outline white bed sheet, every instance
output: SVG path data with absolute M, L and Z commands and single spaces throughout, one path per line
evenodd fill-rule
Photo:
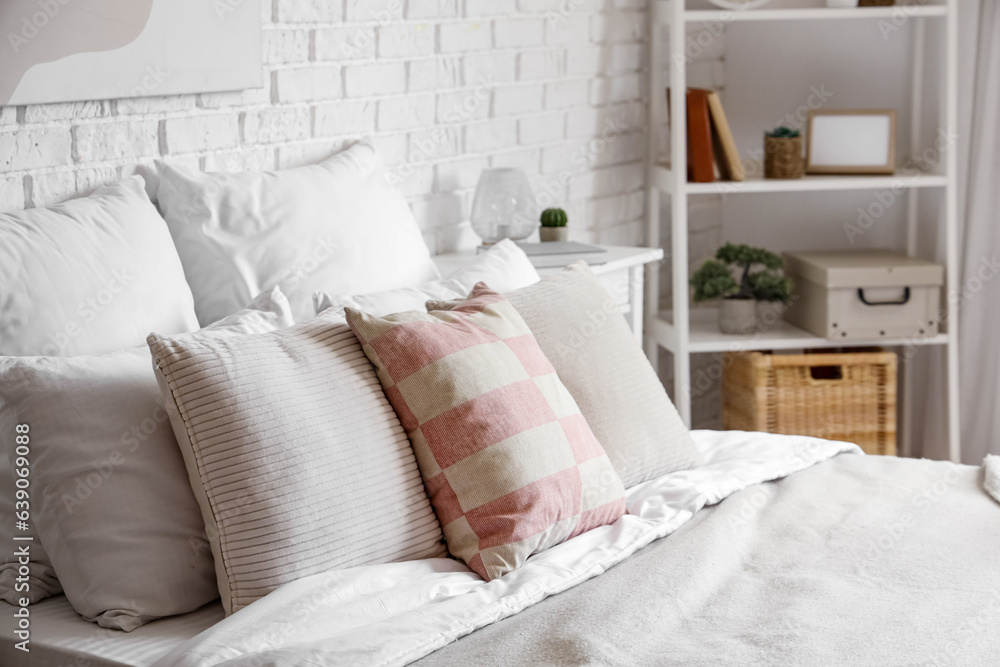
M 2 618 L 3 640 L 0 644 L 0 664 L 4 667 L 50 667 L 59 666 L 114 667 L 151 665 L 177 646 L 216 624 L 225 617 L 221 603 L 217 601 L 189 614 L 156 620 L 128 633 L 102 628 L 95 623 L 85 621 L 72 607 L 63 594 L 30 606 L 31 634 L 30 653 L 15 649 L 13 637 L 14 606 L 0 601 L 0 614 Z

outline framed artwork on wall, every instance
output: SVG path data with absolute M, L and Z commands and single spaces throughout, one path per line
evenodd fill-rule
M 892 109 L 862 109 L 858 110 L 814 110 L 809 113 L 806 136 L 806 172 L 812 174 L 893 174 L 895 167 L 895 147 L 896 111 Z
M 0 106 L 164 95 L 257 88 L 263 85 L 260 0 L 51 0 L 4 0 L 0 5 Z

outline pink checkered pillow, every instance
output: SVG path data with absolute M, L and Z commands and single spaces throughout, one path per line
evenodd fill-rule
M 428 492 L 452 553 L 489 581 L 522 565 L 527 557 L 598 526 L 614 522 L 624 513 L 624 488 L 607 455 L 521 317 L 505 299 L 480 282 L 467 300 L 453 310 L 376 317 L 348 308 L 347 319 L 377 371 L 382 386 L 410 438 Z

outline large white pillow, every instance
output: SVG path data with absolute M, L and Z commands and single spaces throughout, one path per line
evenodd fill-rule
M 342 296 L 320 291 L 313 295 L 316 314 L 330 308 L 335 308 L 342 312 L 348 307 L 378 316 L 414 310 L 424 311 L 427 300 L 449 300 L 465 298 L 477 283 L 484 282 L 497 292 L 506 293 L 534 284 L 540 280 L 540 276 L 522 249 L 512 241 L 506 239 L 494 245 L 486 252 L 478 255 L 467 264 L 450 275 L 447 279 L 427 282 L 417 286 L 355 296 Z
M 69 601 L 82 616 L 105 627 L 129 631 L 154 618 L 193 611 L 218 597 L 214 563 L 202 520 L 155 376 L 147 345 L 115 353 L 67 358 L 0 356 L 0 432 L 13 434 L 16 424 L 28 424 L 31 517 Z M 259 297 L 245 309 L 202 331 L 181 336 L 191 340 L 215 340 L 235 335 L 270 332 L 293 324 L 286 298 L 276 289 Z M 10 602 L 34 592 L 35 580 L 28 591 L 15 591 L 17 563 L 0 564 L 0 597 Z M 13 484 L 5 481 L 0 495 L 5 523 L 13 523 Z M 29 569 L 52 572 L 47 563 L 35 561 Z M 3 461 L 20 465 L 13 453 L 9 448 Z M 30 547 L 33 557 L 43 558 L 33 542 Z M 4 560 L 9 560 L 11 549 L 4 549 Z
M 253 294 L 278 285 L 289 298 L 296 319 L 307 319 L 313 315 L 312 293 L 321 289 L 340 294 L 356 294 L 388 290 L 436 279 L 440 277 L 406 201 L 388 183 L 380 160 L 371 142 L 361 141 L 321 163 L 278 172 L 252 172 L 233 174 L 191 173 L 158 161 L 158 202 L 174 238 L 192 292 L 199 320 L 204 325 L 239 309 Z
M 93 195 L 54 206 L 0 214 L 0 355 L 67 356 L 115 351 L 140 344 L 151 330 L 181 333 L 197 329 L 192 296 L 166 225 L 147 197 L 141 177 L 134 176 L 116 184 L 98 189 Z

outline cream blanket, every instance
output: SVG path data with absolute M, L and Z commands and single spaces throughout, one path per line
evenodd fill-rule
M 983 485 L 985 490 L 1000 503 L 1000 456 L 994 455 L 987 455 L 983 461 L 984 478 Z
M 879 457 L 841 456 L 780 481 L 747 488 L 714 507 L 707 508 L 668 538 L 653 543 L 609 572 L 446 647 L 416 663 L 419 667 L 529 665 L 684 666 L 749 665 L 1000 665 L 1000 507 L 981 491 L 978 467 Z

